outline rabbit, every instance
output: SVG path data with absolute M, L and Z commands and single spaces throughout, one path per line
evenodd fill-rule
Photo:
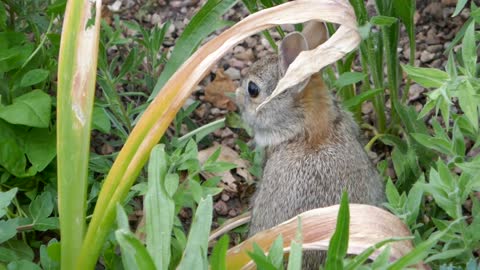
M 256 108 L 270 95 L 289 66 L 302 51 L 315 47 L 327 39 L 327 32 L 324 24 L 320 22 L 310 22 L 303 31 L 290 33 L 281 42 L 278 55 L 270 54 L 260 59 L 252 65 L 236 92 L 236 101 L 245 122 L 253 128 L 255 144 L 265 147 L 265 156 L 262 180 L 252 199 L 252 216 L 249 233 L 250 236 L 279 224 L 307 210 L 339 204 L 342 191 L 348 191 L 350 202 L 374 205 L 380 205 L 385 201 L 384 184 L 376 169 L 364 150 L 360 140 L 359 128 L 350 113 L 344 110 L 330 94 L 322 79 L 321 74 L 314 74 L 308 79 L 288 89 L 273 99 L 256 113 Z M 308 251 L 304 254 L 303 269 L 319 269 L 325 258 L 325 252 Z

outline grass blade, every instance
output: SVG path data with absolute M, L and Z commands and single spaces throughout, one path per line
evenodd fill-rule
M 223 235 L 220 239 L 216 244 L 214 248 L 210 257 L 210 265 L 212 270 L 227 270 L 226 265 L 226 254 L 228 249 L 229 239 L 228 235 Z
M 331 238 L 327 254 L 326 265 L 325 264 L 326 269 L 343 269 L 343 260 L 346 255 L 348 246 L 349 236 L 349 228 L 350 216 L 348 202 L 348 196 L 346 192 L 343 192 L 341 200 L 340 208 L 338 214 L 335 232 Z
M 101 7 L 101 0 L 93 1 L 72 0 L 67 3 L 59 53 L 57 107 L 57 137 L 58 187 L 61 240 L 61 269 L 74 269 L 77 264 L 85 230 L 85 213 L 89 154 L 90 150 L 90 140 L 91 120 L 95 88 L 99 35 Z
M 115 235 L 120 246 L 122 253 L 122 259 L 124 266 L 127 270 L 134 270 L 138 269 L 147 270 L 154 270 L 156 269 L 151 257 L 150 256 L 145 247 L 131 232 L 121 229 L 115 232 Z

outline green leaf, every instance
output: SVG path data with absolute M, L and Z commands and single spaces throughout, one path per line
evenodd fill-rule
M 466 252 L 466 250 L 462 248 L 460 249 L 451 249 L 440 252 L 433 255 L 429 257 L 425 260 L 425 263 L 428 263 L 437 260 L 443 260 L 460 256 L 461 254 Z
M 182 34 L 177 40 L 174 48 L 170 57 L 161 74 L 149 99 L 152 100 L 158 93 L 168 80 L 180 66 L 195 50 L 200 43 L 210 34 L 223 25 L 219 23 L 222 15 L 232 7 L 238 0 L 208 0 L 206 4 L 193 16 L 189 24 L 185 28 Z
M 467 28 L 463 39 L 462 46 L 462 56 L 464 65 L 469 76 L 473 77 L 477 76 L 476 75 L 477 49 L 475 39 L 475 23 L 471 22 Z
M 458 0 L 454 13 L 453 12 L 452 17 L 454 17 L 458 15 L 463 9 L 468 1 L 469 0 Z
M 419 133 L 414 133 L 410 134 L 416 141 L 426 147 L 447 155 L 451 155 L 453 154 L 451 148 L 451 146 L 449 142 L 443 139 Z
M 24 260 L 31 261 L 34 259 L 34 253 L 32 249 L 28 244 L 23 241 L 19 240 L 11 240 L 4 243 L 0 247 L 0 262 L 5 262 L 7 263 L 24 259 Z
M 448 230 L 443 231 L 434 233 L 426 240 L 417 245 L 414 249 L 404 256 L 396 261 L 387 268 L 389 270 L 400 270 L 404 269 L 409 266 L 410 266 L 419 262 L 427 256 L 430 250 L 445 234 Z
M 351 85 L 351 84 L 355 84 L 365 79 L 366 75 L 366 74 L 359 72 L 345 72 L 344 74 L 343 72 L 335 82 L 335 86 L 338 88 L 340 88 Z
M 144 245 L 129 231 L 122 229 L 118 229 L 115 233 L 116 238 L 120 246 L 122 254 L 122 261 L 125 269 L 130 270 L 142 269 L 147 270 L 154 270 L 156 269 L 152 259 L 146 249 Z
M 47 218 L 41 218 L 38 220 L 36 220 L 33 226 L 33 229 L 39 231 L 43 231 L 59 229 L 59 219 L 56 217 L 49 217 Z
M 15 261 L 8 264 L 7 267 L 8 270 L 41 270 L 41 268 L 33 262 L 24 260 L 19 260 L 21 261 Z
M 345 257 L 347 252 L 349 237 L 349 224 L 350 218 L 348 200 L 348 194 L 344 191 L 342 195 L 340 206 L 337 218 L 336 228 L 334 233 L 330 241 L 327 256 L 325 268 L 334 270 L 339 269 L 343 269 L 343 260 Z
M 156 145 L 153 149 L 150 156 L 150 161 L 148 167 L 148 190 L 145 197 L 144 206 L 146 214 L 146 239 L 147 249 L 153 260 L 157 269 L 161 270 L 163 269 L 167 270 L 170 262 L 171 253 L 170 246 L 171 237 L 175 212 L 175 204 L 171 196 L 176 191 L 172 190 L 167 191 L 165 187 L 167 171 L 168 171 L 167 158 L 164 145 Z
M 206 197 L 199 202 L 191 227 L 185 250 L 181 261 L 177 269 L 181 270 L 200 269 L 207 269 L 208 267 L 207 255 L 208 247 L 208 239 L 210 232 L 212 217 L 213 204 L 211 195 Z
M 40 69 L 35 69 L 28 71 L 22 78 L 20 83 L 20 87 L 25 87 L 35 85 L 44 81 L 48 78 L 49 72 L 48 70 Z
M 229 238 L 227 234 L 224 234 L 220 239 L 215 245 L 213 249 L 212 253 L 210 257 L 210 266 L 212 270 L 227 270 L 226 267 L 226 254 L 228 249 L 229 243 Z
M 255 263 L 258 269 L 267 270 L 277 270 L 277 269 L 267 257 L 268 256 L 265 256 L 264 252 L 261 247 L 259 247 L 257 243 L 253 243 L 253 252 L 248 252 L 248 254 L 252 259 Z
M 460 85 L 465 87 L 459 87 L 458 91 L 455 91 L 457 97 L 459 102 L 460 107 L 471 124 L 475 131 L 478 131 L 479 126 L 478 119 L 479 118 L 478 111 L 478 104 L 479 100 L 477 92 L 472 85 L 467 79 Z
M 424 87 L 429 88 L 438 88 L 447 81 L 449 77 L 447 73 L 438 69 L 430 68 L 425 68 L 415 67 L 408 65 L 402 65 L 403 70 L 407 73 L 408 76 L 416 82 Z
M 378 94 L 384 91 L 383 89 L 371 89 L 355 96 L 343 102 L 343 104 L 348 110 L 352 111 L 354 108 L 359 106 L 364 102 L 371 99 Z
M 7 17 L 6 11 L 3 3 L 1 1 L 0 4 L 0 31 L 2 31 L 6 29 L 6 25 Z
M 49 126 L 51 105 L 51 97 L 47 94 L 40 90 L 34 90 L 15 99 L 11 105 L 0 107 L 0 118 L 1 118 L 10 123 L 42 128 L 46 128 Z
M 400 195 L 397 190 L 391 179 L 389 178 L 386 185 L 386 193 L 387 199 L 389 204 L 395 207 L 398 207 L 400 202 Z
M 272 264 L 278 269 L 280 269 L 283 265 L 283 255 L 284 257 L 283 250 L 283 240 L 282 235 L 279 235 L 273 243 L 269 250 L 267 257 Z
M 393 17 L 378 15 L 380 16 L 375 16 L 370 19 L 370 23 L 380 26 L 390 26 L 396 22 L 398 21 L 398 19 Z
M 60 270 L 60 266 L 59 262 L 53 259 L 48 253 L 48 248 L 46 245 L 42 245 L 40 248 L 40 261 L 41 265 L 44 270 Z M 49 246 L 53 243 L 59 243 L 54 239 L 53 239 L 49 242 Z
M 423 196 L 423 189 L 420 183 L 424 183 L 424 176 L 422 175 L 420 179 L 415 183 L 410 191 L 409 191 L 406 203 L 406 207 L 409 213 L 407 216 L 407 220 L 406 221 L 408 225 L 414 225 L 418 216 L 419 211 Z
M 26 139 L 25 152 L 30 162 L 35 170 L 40 172 L 44 170 L 46 166 L 50 164 L 56 155 L 56 133 L 47 129 L 32 128 L 28 133 Z
M 103 133 L 108 134 L 110 133 L 111 129 L 111 123 L 109 118 L 104 108 L 99 107 L 95 106 L 93 110 L 92 123 L 92 129 L 95 129 Z
M 42 219 L 47 217 L 52 213 L 54 205 L 53 203 L 53 199 L 51 193 L 47 191 L 45 191 L 40 195 L 35 198 L 36 199 L 32 201 L 29 206 L 29 211 L 34 223 Z
M 295 239 L 291 241 L 290 248 L 290 252 L 288 261 L 287 270 L 301 270 L 302 262 L 302 251 L 303 253 L 302 244 L 303 240 L 302 239 L 302 226 L 301 219 L 302 218 L 298 217 L 298 222 Z
M 3 132 L 0 132 L 0 151 L 0 165 L 4 167 L 8 172 L 16 176 L 20 177 L 25 174 L 26 160 L 20 140 L 14 131 L 13 127 L 9 124 L 0 119 L 0 130 Z
M 0 220 L 0 244 L 1 244 L 6 241 L 7 241 L 13 237 L 17 234 L 17 230 L 16 229 L 18 225 L 18 219 L 16 218 L 14 219 L 4 220 Z
M 127 231 L 131 230 L 130 229 L 128 218 L 128 217 L 125 211 L 122 206 L 118 203 L 117 202 L 116 209 L 116 220 L 118 228 Z
M 5 192 L 1 192 L 0 190 L 0 218 L 2 218 L 6 213 L 6 208 L 8 207 L 15 196 L 18 190 L 19 189 L 15 187 Z

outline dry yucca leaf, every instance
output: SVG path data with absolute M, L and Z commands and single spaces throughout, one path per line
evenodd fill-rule
M 397 217 L 390 213 L 377 207 L 367 205 L 355 204 L 350 204 L 350 221 L 348 254 L 360 254 L 366 249 L 386 239 L 407 237 L 411 236 L 410 232 L 406 226 Z M 252 251 L 254 242 L 258 244 L 264 250 L 268 250 L 276 238 L 282 234 L 284 245 L 284 250 L 288 251 L 288 245 L 295 239 L 298 223 L 297 216 L 268 230 L 259 233 L 227 251 L 227 269 L 254 269 L 254 265 L 248 256 L 247 251 Z M 311 250 L 328 250 L 329 241 L 335 230 L 339 205 L 311 210 L 300 214 L 302 225 L 303 248 Z M 391 248 L 390 259 L 392 261 L 396 260 L 405 255 L 413 249 L 413 245 L 411 241 L 407 240 L 389 243 Z M 369 257 L 373 260 L 381 252 L 378 250 Z M 418 263 L 417 268 L 423 269 L 424 265 Z

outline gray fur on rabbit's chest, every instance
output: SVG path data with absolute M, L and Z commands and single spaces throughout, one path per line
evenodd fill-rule
M 314 150 L 305 151 L 304 145 L 294 143 L 277 146 L 268 150 L 267 158 L 264 168 L 263 179 L 253 199 L 253 211 L 250 229 L 250 236 L 262 230 L 272 227 L 308 210 L 338 204 L 343 190 L 349 192 L 349 199 L 351 203 L 363 203 L 376 205 L 383 201 L 383 186 L 378 174 L 357 140 L 349 140 L 330 145 L 323 145 Z

